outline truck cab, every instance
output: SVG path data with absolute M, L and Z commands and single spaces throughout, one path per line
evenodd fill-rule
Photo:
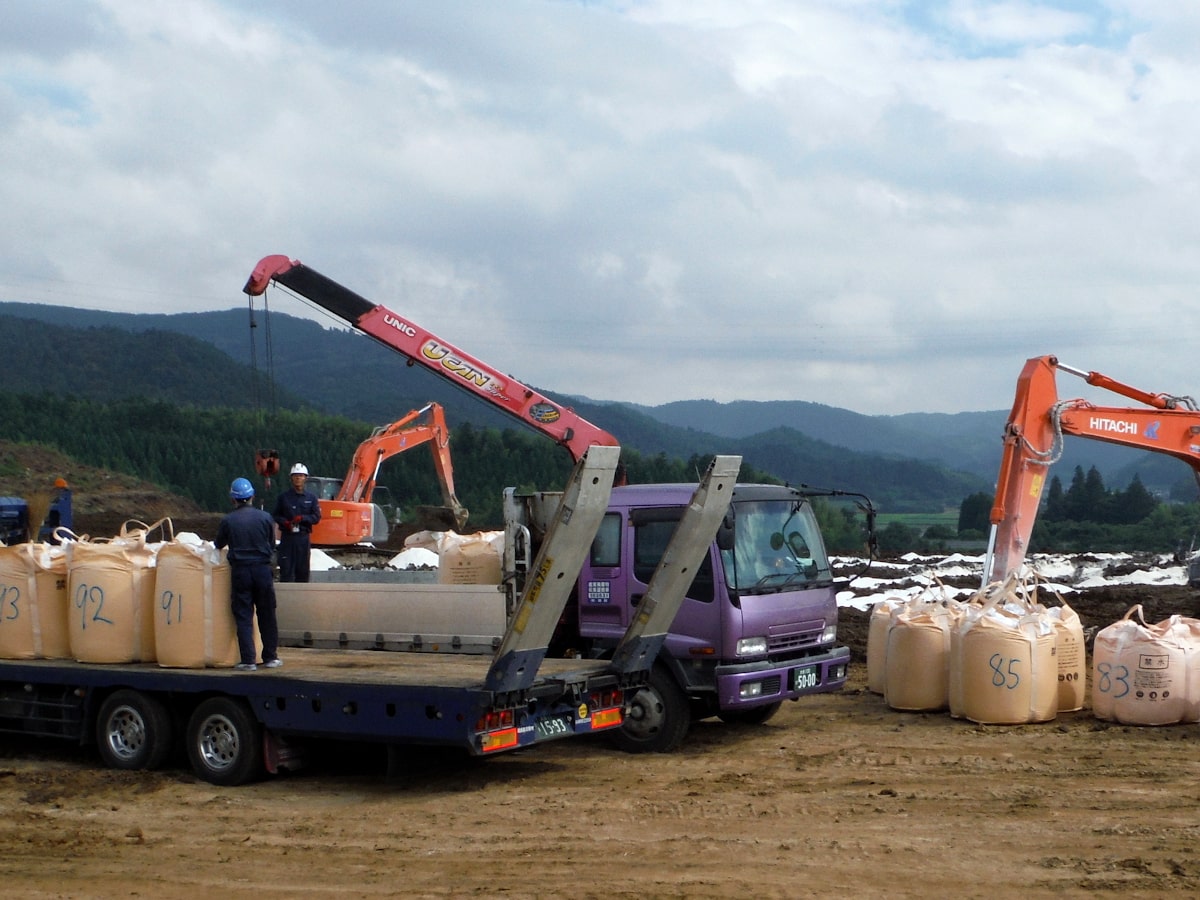
M 837 644 L 836 586 L 811 500 L 797 489 L 780 485 L 737 484 L 726 517 L 694 577 L 655 662 L 648 685 L 631 700 L 623 728 L 613 737 L 622 748 L 635 752 L 671 750 L 683 740 L 691 720 L 715 715 L 728 722 L 760 723 L 770 718 L 784 701 L 843 687 L 850 658 L 849 648 Z M 576 592 L 551 645 L 551 654 L 605 657 L 638 613 L 638 606 L 694 487 L 683 484 L 617 486 L 576 584 Z

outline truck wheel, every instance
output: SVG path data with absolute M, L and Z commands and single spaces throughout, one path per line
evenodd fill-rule
M 724 722 L 729 724 L 760 725 L 770 720 L 781 708 L 782 702 L 778 701 L 773 703 L 738 711 L 726 711 L 718 713 L 718 717 Z
M 112 768 L 128 770 L 153 769 L 162 765 L 171 749 L 172 732 L 170 715 L 161 701 L 137 691 L 122 689 L 110 694 L 100 707 L 96 725 L 96 736 L 99 753 L 105 764 Z
M 648 684 L 636 693 L 628 703 L 624 721 L 620 729 L 612 733 L 612 740 L 619 749 L 634 753 L 653 752 L 668 752 L 677 748 L 684 739 L 690 724 L 690 709 L 687 697 L 672 676 L 665 670 L 657 666 L 652 669 Z
M 260 776 L 264 768 L 262 729 L 244 702 L 225 697 L 215 697 L 204 701 L 196 709 L 190 718 L 187 729 L 187 749 L 192 768 L 198 777 L 212 784 L 230 786 L 244 784 Z

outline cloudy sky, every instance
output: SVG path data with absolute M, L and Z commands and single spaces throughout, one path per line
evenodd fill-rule
M 523 381 L 551 390 L 651 404 L 694 398 L 814 401 L 870 414 L 1007 409 L 1024 359 L 1046 353 L 1158 393 L 1200 394 L 1200 5 L 1176 0 L 644 0 L 507 0 L 402 2 L 355 0 L 0 0 L 0 299 L 123 311 L 193 311 L 246 306 L 240 289 L 260 256 L 290 255 Z M 272 310 L 316 315 L 278 291 Z M 1069 378 L 1064 395 L 1085 394 L 1083 383 Z

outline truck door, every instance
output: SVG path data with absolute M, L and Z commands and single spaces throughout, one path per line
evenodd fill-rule
M 628 583 L 626 568 L 622 561 L 630 552 L 622 547 L 623 538 L 627 538 L 624 511 L 611 511 L 605 514 L 592 545 L 587 562 L 581 572 L 578 604 L 581 635 L 586 637 L 600 639 L 610 638 L 619 639 L 629 624 Z
M 677 507 L 610 511 L 606 514 L 592 546 L 588 561 L 581 574 L 579 589 L 579 630 L 583 637 L 601 640 L 620 638 L 629 624 L 683 512 Z M 667 641 L 669 653 L 688 658 L 693 648 L 711 647 L 720 652 L 720 610 L 716 598 L 710 549 L 691 585 Z
M 717 602 L 710 547 L 689 588 L 666 641 L 668 653 L 686 659 L 696 654 L 710 655 L 720 653 L 720 606 Z M 628 582 L 629 605 L 635 608 L 647 589 L 648 584 L 663 555 L 682 513 L 679 507 L 653 509 L 638 509 L 631 512 L 629 526 L 631 548 Z

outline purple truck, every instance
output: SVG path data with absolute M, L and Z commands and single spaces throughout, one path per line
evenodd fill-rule
M 811 500 L 813 494 L 857 497 L 873 527 L 873 511 L 865 496 L 831 491 L 810 492 L 782 485 L 736 484 L 728 511 L 658 652 L 647 684 L 627 704 L 625 724 L 611 735 L 619 746 L 631 752 L 666 752 L 679 746 L 693 720 L 716 716 L 726 722 L 763 723 L 786 701 L 843 687 L 851 653 L 837 642 L 837 587 Z M 695 486 L 683 484 L 617 486 L 549 649 L 549 655 L 604 658 L 611 653 L 630 623 Z M 538 521 L 554 508 L 556 495 L 514 493 L 506 492 L 506 570 L 515 586 L 521 583 L 523 564 L 538 546 Z

